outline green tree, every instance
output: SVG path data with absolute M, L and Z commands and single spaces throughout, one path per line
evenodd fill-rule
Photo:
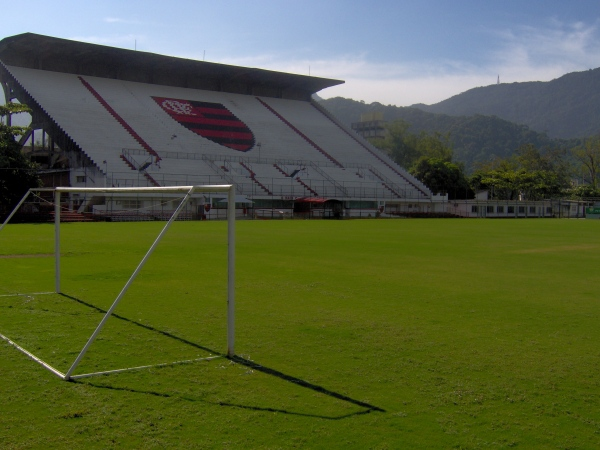
M 543 152 L 531 144 L 520 146 L 513 157 L 507 158 L 497 158 L 485 165 L 480 165 L 470 180 L 471 187 L 475 190 L 489 190 L 491 198 L 503 200 L 514 200 L 521 196 L 530 200 L 538 200 L 560 196 L 568 189 L 570 169 L 563 152 L 555 150 Z
M 473 193 L 465 176 L 462 167 L 449 161 L 439 158 L 434 158 L 423 156 L 411 168 L 410 173 L 421 181 L 435 193 L 447 193 L 450 200 L 471 198 Z
M 470 186 L 474 191 L 485 190 L 489 190 L 491 199 L 512 200 L 518 198 L 520 186 L 518 181 L 517 170 L 508 164 L 502 164 L 496 168 L 487 170 L 479 170 L 470 178 Z
M 600 173 L 600 136 L 594 136 L 586 139 L 581 147 L 579 146 L 573 149 L 572 153 L 575 158 L 580 164 L 583 171 L 587 172 L 589 184 L 594 190 L 598 190 L 598 177 Z
M 416 139 L 416 147 L 419 154 L 423 157 L 423 156 L 448 162 L 451 162 L 453 157 L 453 150 L 449 134 L 444 135 L 438 132 L 434 132 L 431 134 L 422 131 Z
M 435 193 L 448 193 L 450 199 L 467 198 L 472 194 L 465 176 L 463 167 L 452 163 L 453 152 L 449 134 L 444 134 L 437 132 L 429 133 L 422 131 L 418 134 L 409 133 L 409 123 L 399 120 L 388 124 L 386 137 L 373 142 L 374 144 L 387 151 L 395 162 L 409 170 L 409 172 L 425 184 Z
M 28 107 L 21 104 L 9 103 L 5 105 L 0 105 L 0 208 L 8 209 L 17 203 L 29 188 L 40 186 L 40 180 L 36 173 L 36 168 L 34 164 L 25 157 L 21 151 L 21 145 L 17 142 L 16 138 L 27 131 L 27 127 L 15 126 L 10 125 L 10 117 L 15 114 L 30 111 Z
M 403 167 L 410 168 L 414 162 L 418 159 L 419 153 L 417 149 L 415 136 L 407 131 L 410 126 L 406 121 L 399 120 L 386 124 L 386 137 L 382 139 L 371 140 L 373 144 L 386 151 L 394 161 Z
M 580 185 L 570 189 L 568 192 L 569 197 L 574 199 L 589 198 L 600 198 L 600 189 L 595 189 L 588 185 Z
M 439 159 L 449 162 L 452 160 L 453 154 L 452 146 L 450 142 L 449 134 L 444 134 L 437 132 L 429 133 L 422 131 L 418 134 L 411 133 L 409 130 L 410 125 L 402 119 L 386 124 L 387 133 L 385 138 L 372 140 L 371 142 L 378 147 L 386 151 L 396 163 L 405 168 L 409 169 L 423 157 Z

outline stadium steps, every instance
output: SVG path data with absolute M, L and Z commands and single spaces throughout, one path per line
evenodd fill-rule
M 319 196 L 318 192 L 313 189 L 307 184 L 299 177 L 296 177 L 295 180 L 299 183 L 307 190 L 313 194 L 315 196 Z
M 389 198 L 428 198 L 428 189 L 414 180 L 398 166 L 386 155 L 371 147 L 372 152 L 366 151 L 367 143 L 359 141 L 332 119 L 326 120 L 316 107 L 305 101 L 269 98 L 246 95 L 131 82 L 83 75 L 83 82 L 77 75 L 10 67 L 25 93 L 25 85 L 54 123 L 62 126 L 60 135 L 70 138 L 79 151 L 102 171 L 108 167 L 112 173 L 112 185 L 131 186 L 148 181 L 148 185 L 212 183 L 228 177 L 235 182 L 238 193 L 242 189 L 251 195 L 296 196 L 317 192 L 322 196 L 334 197 L 346 190 L 349 197 Z M 151 96 L 221 103 L 247 124 L 260 143 L 243 156 L 248 166 L 252 167 L 253 179 L 247 175 L 224 171 L 222 161 L 239 162 L 240 153 L 223 147 L 195 134 L 169 118 Z M 149 160 L 156 160 L 141 143 L 140 138 L 149 148 L 160 151 L 161 166 L 154 163 L 146 172 L 137 170 Z M 312 161 L 319 168 L 302 175 L 301 183 L 294 177 L 289 177 L 295 167 L 309 166 Z M 207 161 L 200 162 L 200 154 L 208 154 L 218 165 L 215 171 Z M 120 154 L 125 149 L 137 150 L 129 158 L 129 164 Z M 374 167 L 381 177 L 373 177 L 367 167 Z M 254 160 L 265 161 L 271 164 L 256 164 Z M 89 84 L 97 95 L 85 86 L 84 81 Z
M 429 198 L 429 190 L 392 161 L 385 155 L 365 143 L 358 140 L 342 125 L 333 118 L 326 117 L 319 109 L 309 102 L 303 102 L 269 98 L 264 101 L 275 110 L 304 135 L 310 136 L 311 141 L 323 149 L 327 149 L 328 154 L 346 167 L 376 167 L 381 174 L 380 180 L 386 183 L 405 198 Z M 360 184 L 360 179 L 356 179 L 346 186 L 351 192 L 361 191 L 362 187 L 353 190 L 353 187 Z M 380 191 L 389 192 L 380 185 Z M 335 181 L 339 181 L 335 176 Z
M 310 165 L 313 171 L 314 171 L 322 177 L 324 181 L 328 182 L 334 189 L 335 195 L 336 197 L 340 191 L 342 196 L 347 197 L 349 196 L 347 189 L 333 177 L 329 175 L 326 171 L 322 170 L 318 165 L 311 162 Z M 345 173 L 345 169 L 336 169 L 340 172 Z
M 57 132 L 51 133 L 54 139 L 61 134 L 65 136 L 67 142 L 62 142 L 62 140 L 58 140 L 60 146 L 64 149 L 71 147 L 71 148 L 75 148 L 83 153 L 95 164 L 99 167 L 95 160 L 77 144 L 75 140 L 64 128 L 60 126 L 58 122 L 49 111 L 45 108 L 35 99 L 33 94 L 28 90 L 8 68 L 5 64 L 0 61 L 1 68 L 20 89 L 26 96 L 25 104 L 29 105 L 32 108 L 36 107 L 38 109 L 45 115 L 51 125 L 51 129 L 59 130 Z M 25 142 L 20 143 L 24 144 Z
M 127 165 L 131 170 L 135 170 L 141 172 L 144 177 L 152 184 L 156 187 L 160 187 L 161 185 L 145 170 L 150 164 L 143 166 L 138 169 L 125 155 L 121 154 L 120 157 Z
M 397 197 L 400 198 L 401 198 L 401 195 L 392 188 L 389 186 L 384 182 L 382 184 L 384 187 L 386 189 Z
M 249 173 L 250 175 L 250 179 L 269 195 L 273 195 L 272 191 L 271 191 L 262 183 L 258 180 L 256 179 L 256 175 L 254 171 L 247 165 L 244 162 L 240 161 L 240 165 L 246 169 Z
M 137 169 L 134 165 L 125 155 L 122 154 L 118 156 L 122 159 L 127 165 L 132 170 L 137 170 Z
M 297 134 L 323 155 L 331 162 L 335 164 L 339 167 L 343 167 L 343 165 L 330 155 L 323 149 L 297 128 L 286 119 L 273 108 L 261 99 L 256 97 L 258 101 L 270 111 L 284 123 L 287 125 Z
M 77 77 L 86 88 L 100 103 L 121 125 L 148 153 L 156 158 L 155 162 L 161 161 L 161 159 L 157 152 L 131 127 L 105 100 L 83 77 L 79 76 Z
M 289 177 L 289 174 L 284 171 L 276 162 L 275 164 L 273 164 L 274 167 L 286 177 Z
M 148 172 L 144 171 L 143 172 L 143 176 L 151 183 L 156 187 L 160 187 L 160 185 Z
M 95 99 L 75 75 L 15 67 L 10 68 L 15 72 L 14 76 L 25 95 L 24 102 L 48 117 L 50 125 L 48 131 L 60 148 L 64 150 L 77 150 L 94 165 L 102 171 L 104 165 L 103 161 L 108 161 L 113 172 L 120 167 L 123 161 L 118 158 L 118 152 L 108 153 L 102 148 L 123 148 L 124 135 L 131 139 L 131 143 L 125 144 L 132 146 L 135 141 L 107 112 L 100 103 L 89 101 Z
M 90 222 L 95 221 L 89 217 L 84 214 L 69 210 L 67 211 L 61 211 L 60 216 L 61 222 Z M 55 214 L 53 210 L 50 214 L 51 219 L 50 222 L 54 222 L 55 218 Z
M 386 182 L 380 175 L 377 171 L 373 170 L 373 168 L 368 169 L 376 178 L 380 180 L 385 189 L 394 194 L 397 198 L 402 198 L 402 195 L 396 191 L 391 187 Z
M 416 189 L 423 195 L 427 197 L 429 196 L 426 190 L 417 184 L 394 166 L 382 156 L 365 144 L 353 133 L 349 131 L 336 120 L 325 108 L 313 101 L 311 101 L 311 105 L 326 118 L 357 143 L 361 147 L 392 171 L 397 175 L 401 177 L 404 181 L 412 186 Z

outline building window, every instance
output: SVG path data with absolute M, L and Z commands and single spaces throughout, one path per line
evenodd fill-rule
M 536 213 L 536 207 L 534 206 L 530 206 L 529 209 L 529 213 L 534 214 Z
M 86 176 L 76 176 L 76 182 L 79 183 L 85 183 L 86 181 Z
M 509 214 L 513 214 L 515 210 L 514 207 L 515 206 L 509 206 L 507 207 L 507 211 Z
M 548 214 L 552 214 L 552 207 L 550 206 L 548 207 L 546 207 L 546 213 Z
M 504 213 L 504 206 L 497 206 L 497 213 Z
M 518 213 L 520 214 L 524 214 L 525 212 L 525 207 L 523 206 L 519 206 L 518 209 Z
M 476 205 L 472 205 L 471 210 L 472 213 L 477 213 L 478 211 L 478 206 Z
M 494 211 L 494 207 L 490 205 L 486 206 L 486 212 L 489 213 L 493 213 Z
M 122 200 L 122 205 L 123 209 L 137 209 L 141 208 L 141 201 L 137 200 L 127 199 Z

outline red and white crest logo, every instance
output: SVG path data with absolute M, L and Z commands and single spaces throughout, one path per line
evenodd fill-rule
M 247 126 L 222 104 L 160 97 L 152 97 L 162 109 L 181 125 L 195 133 L 220 145 L 236 150 L 245 152 L 251 149 L 255 143 L 254 135 Z

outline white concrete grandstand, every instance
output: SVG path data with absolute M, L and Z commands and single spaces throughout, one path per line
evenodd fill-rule
M 30 34 L 0 40 L 0 79 L 7 99 L 28 104 L 33 110 L 32 128 L 38 128 L 48 135 L 48 169 L 52 170 L 53 155 L 63 154 L 62 162 L 68 161 L 69 184 L 76 187 L 118 187 L 217 184 L 235 184 L 237 193 L 257 207 L 294 209 L 294 203 L 308 199 L 333 200 L 342 203 L 345 215 L 353 215 L 358 210 L 383 211 L 382 205 L 393 205 L 396 212 L 404 207 L 423 212 L 441 211 L 447 198 L 433 196 L 430 190 L 387 156 L 340 123 L 311 98 L 314 93 L 341 81 L 200 62 L 69 41 Z M 78 205 L 82 211 L 92 205 Z

